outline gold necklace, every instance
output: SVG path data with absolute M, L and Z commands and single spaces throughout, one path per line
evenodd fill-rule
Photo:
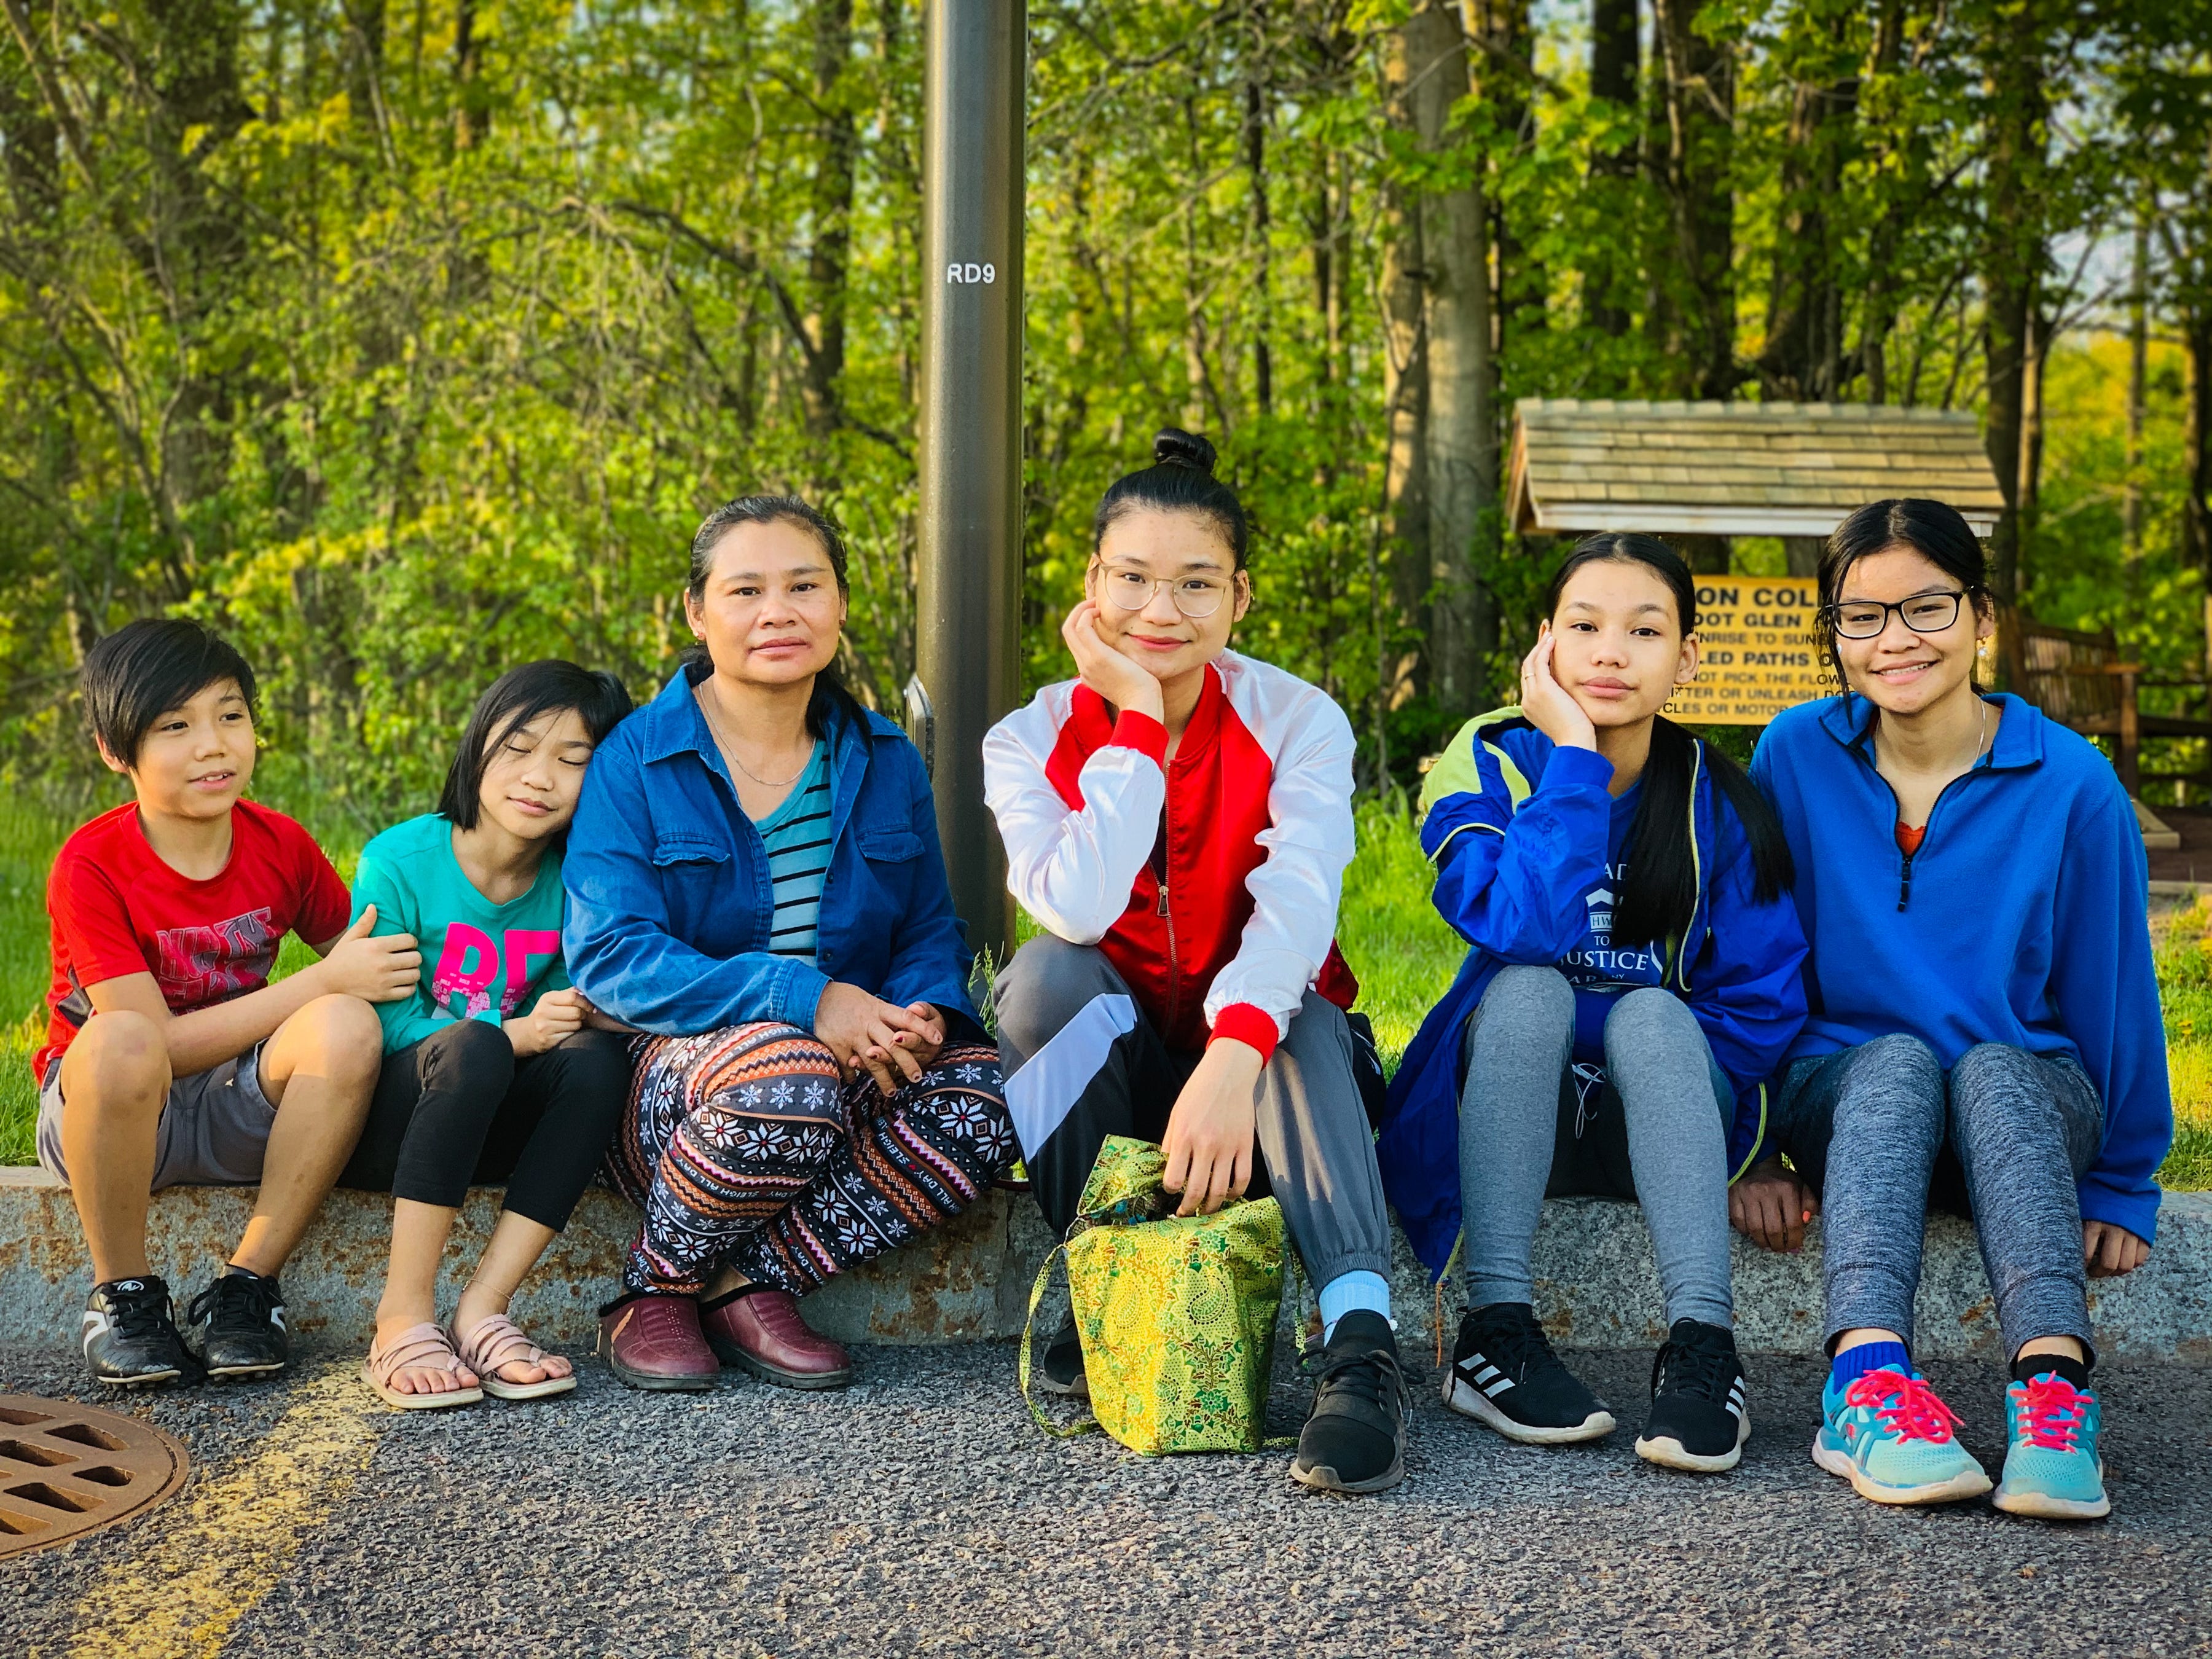
M 714 695 L 710 690 L 696 699 L 723 755 L 750 780 L 764 787 L 772 788 L 787 787 L 804 776 L 813 758 L 814 744 L 811 744 L 799 769 L 790 777 L 781 781 L 767 780 L 750 771 L 737 753 L 733 742 L 724 727 L 713 705 Z

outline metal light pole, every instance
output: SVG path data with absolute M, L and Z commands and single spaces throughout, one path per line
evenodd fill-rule
M 975 946 L 1004 957 L 1012 944 L 1014 907 L 1006 888 L 1004 852 L 983 801 L 981 745 L 988 728 L 1017 701 L 1021 557 L 1022 300 L 1025 23 L 1024 0 L 931 0 L 926 17 L 926 95 L 923 140 L 923 289 L 916 674 L 907 686 L 908 727 L 929 762 L 952 896 Z

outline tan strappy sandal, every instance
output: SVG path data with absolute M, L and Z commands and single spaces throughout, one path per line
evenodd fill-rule
M 492 1315 L 478 1322 L 465 1336 L 454 1328 L 447 1331 L 461 1362 L 478 1376 L 483 1391 L 504 1400 L 519 1401 L 539 1398 L 574 1389 L 577 1381 L 574 1371 L 532 1383 L 509 1382 L 497 1374 L 506 1364 L 541 1364 L 550 1356 L 532 1340 L 506 1315 Z
M 404 1330 L 388 1346 L 374 1343 L 362 1370 L 362 1377 L 386 1405 L 403 1410 L 438 1409 L 479 1402 L 484 1395 L 482 1387 L 470 1387 L 435 1393 L 403 1393 L 392 1387 L 392 1379 L 402 1369 L 438 1370 L 457 1375 L 465 1368 L 445 1332 L 434 1323 L 424 1322 Z

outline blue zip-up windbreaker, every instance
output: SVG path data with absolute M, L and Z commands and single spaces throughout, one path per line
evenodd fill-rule
M 896 726 L 871 713 L 863 726 L 833 706 L 828 732 L 834 781 L 830 856 L 821 896 L 816 962 L 768 953 L 774 902 L 765 847 L 737 793 L 691 690 L 694 671 L 685 670 L 615 730 L 593 754 L 562 864 L 568 902 L 562 941 L 571 981 L 596 1006 L 653 1033 L 691 1035 L 745 1021 L 779 1020 L 811 1030 L 822 991 L 836 979 L 897 1004 L 922 1001 L 975 1020 L 967 988 L 970 956 L 947 888 L 929 782 L 919 754 Z
M 1462 1226 L 1457 1124 L 1465 1025 L 1498 970 L 1509 964 L 1555 964 L 1582 939 L 1589 925 L 1588 893 L 1603 877 L 1610 832 L 1612 764 L 1593 750 L 1558 747 L 1512 707 L 1469 720 L 1431 771 L 1423 791 L 1422 846 L 1437 868 L 1433 902 L 1471 946 L 1454 983 L 1425 1020 L 1394 1079 L 1376 1148 L 1386 1191 L 1419 1259 L 1441 1276 Z M 1698 897 L 1685 940 L 1668 942 L 1667 985 L 1688 1004 L 1738 1099 L 1728 1142 L 1731 1180 L 1756 1157 L 1765 1130 L 1765 1084 L 1805 1016 L 1802 966 L 1807 946 L 1789 902 L 1757 903 L 1748 842 L 1733 809 L 1716 793 L 1699 743 L 1692 799 Z
M 1813 949 L 1805 967 L 1811 1016 L 1786 1056 L 1790 1062 L 1902 1031 L 1922 1038 L 1948 1070 L 1973 1044 L 1990 1041 L 2078 1060 L 2106 1106 L 2103 1149 L 2079 1184 L 2080 1213 L 2152 1240 L 2160 1196 L 2155 1176 L 2173 1133 L 2166 1048 L 2147 920 L 2148 862 L 2137 820 L 2109 762 L 2091 744 L 2010 695 L 1988 699 L 2002 714 L 1989 757 L 1938 797 L 1918 853 L 1908 860 L 1895 844 L 1896 796 L 1875 769 L 1869 743 L 1875 709 L 1862 697 L 1831 696 L 1788 712 L 1771 724 L 1757 747 L 1751 773 L 1778 813 L 1796 864 L 1795 903 Z

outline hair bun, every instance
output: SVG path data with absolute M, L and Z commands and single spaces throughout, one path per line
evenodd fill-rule
M 1155 465 L 1183 467 L 1212 477 L 1217 453 L 1213 445 L 1205 437 L 1169 426 L 1159 430 L 1153 441 L 1153 458 Z

